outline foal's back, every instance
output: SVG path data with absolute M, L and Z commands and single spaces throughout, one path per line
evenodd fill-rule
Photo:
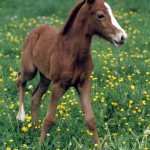
M 41 26 L 34 28 L 29 34 L 26 39 L 24 43 L 23 50 L 22 61 L 23 65 L 25 68 L 26 70 L 28 67 L 30 73 L 35 71 L 32 71 L 37 69 L 46 76 L 48 77 L 49 70 L 50 66 L 50 58 L 53 51 L 53 46 L 54 42 L 57 37 L 58 33 L 58 30 L 55 28 L 48 26 Z

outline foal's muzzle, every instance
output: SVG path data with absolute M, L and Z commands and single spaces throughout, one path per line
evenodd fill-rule
M 120 32 L 115 36 L 113 36 L 112 41 L 113 44 L 117 47 L 125 43 L 126 37 L 127 39 L 127 34 L 124 32 Z

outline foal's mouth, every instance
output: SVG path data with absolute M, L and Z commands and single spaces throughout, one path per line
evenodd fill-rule
M 117 41 L 113 39 L 112 40 L 112 44 L 113 42 L 114 46 L 118 47 L 124 44 L 124 41 L 120 40 L 122 41 Z

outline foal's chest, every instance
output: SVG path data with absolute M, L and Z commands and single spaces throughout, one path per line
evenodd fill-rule
M 90 75 L 93 70 L 94 64 L 93 66 L 93 62 L 91 56 L 87 55 L 89 56 L 86 58 L 82 57 L 82 56 L 78 59 L 71 65 L 69 71 L 68 69 L 68 74 L 66 74 L 66 79 L 67 77 L 69 82 L 70 81 L 71 86 L 72 86 L 78 82 L 82 82 L 87 79 L 88 79 Z

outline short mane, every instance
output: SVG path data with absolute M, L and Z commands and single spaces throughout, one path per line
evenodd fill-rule
M 64 25 L 64 26 L 61 31 L 61 34 L 65 35 L 69 30 L 71 27 L 81 7 L 82 7 L 86 0 L 84 0 L 80 2 L 75 5 L 70 14 L 65 24 Z

